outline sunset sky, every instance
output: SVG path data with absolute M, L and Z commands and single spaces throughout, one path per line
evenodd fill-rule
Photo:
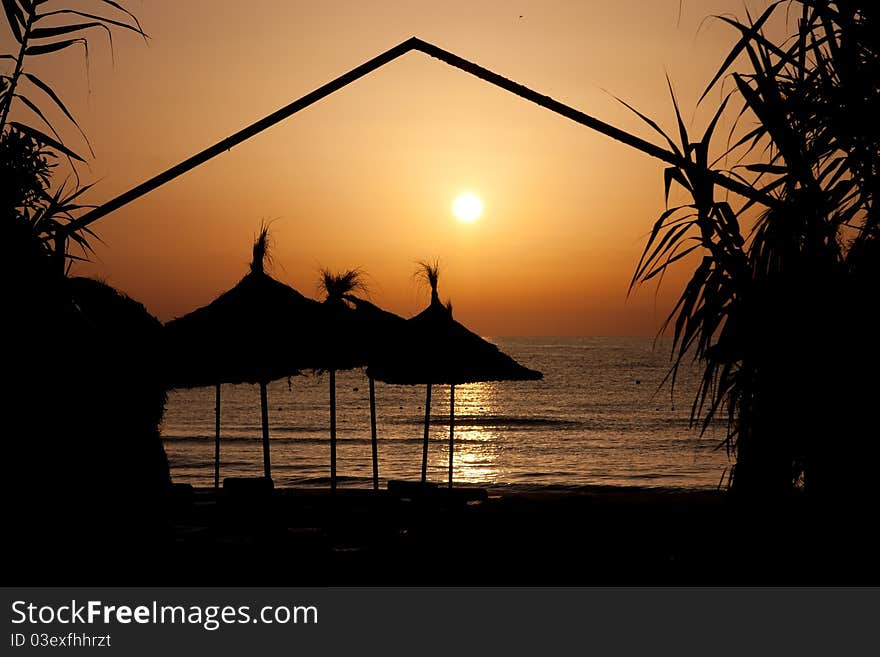
M 415 260 L 440 258 L 440 296 L 453 300 L 456 318 L 483 335 L 654 335 L 688 271 L 667 278 L 658 296 L 651 286 L 626 299 L 627 287 L 651 223 L 663 209 L 663 164 L 419 53 L 411 53 L 93 225 L 101 239 L 93 261 L 76 271 L 102 278 L 138 300 L 163 321 L 185 313 L 227 290 L 246 272 L 251 242 L 262 221 L 272 221 L 274 275 L 308 295 L 317 295 L 318 268 L 365 270 L 373 301 L 406 317 L 423 308 L 429 295 L 412 280 Z M 411 36 L 422 38 L 601 119 L 659 143 L 642 123 L 612 98 L 615 94 L 671 128 L 673 119 L 664 73 L 669 73 L 688 119 L 701 92 L 734 40 L 731 29 L 703 17 L 724 12 L 742 13 L 743 3 L 729 0 L 684 1 L 679 21 L 679 0 L 548 2 L 290 2 L 283 0 L 191 2 L 127 2 L 151 38 L 148 45 L 128 34 L 115 34 L 115 67 L 104 34 L 93 34 L 88 78 L 82 54 L 70 50 L 46 58 L 32 69 L 54 83 L 90 138 L 97 157 L 83 173 L 85 182 L 98 181 L 88 200 L 100 204 Z M 484 201 L 483 215 L 471 224 L 458 221 L 450 208 L 457 195 L 470 190 Z M 700 134 L 718 95 L 693 120 Z M 11 52 L 11 36 L 2 34 L 2 52 Z

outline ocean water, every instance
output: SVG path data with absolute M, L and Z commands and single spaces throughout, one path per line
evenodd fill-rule
M 659 387 L 670 366 L 668 346 L 646 338 L 489 338 L 521 363 L 544 372 L 543 381 L 473 384 L 456 387 L 454 477 L 456 483 L 493 486 L 547 486 L 621 485 L 716 488 L 729 465 L 726 451 L 718 446 L 724 433 L 720 427 L 702 435 L 687 426 L 697 371 L 682 372 L 673 396 L 668 386 Z M 272 474 L 277 487 L 329 486 L 329 376 L 311 374 L 271 383 L 268 389 Z M 162 432 L 174 480 L 200 486 L 213 486 L 214 430 L 214 387 L 170 392 Z M 419 479 L 421 464 L 425 387 L 391 386 L 376 382 L 379 472 L 382 487 L 387 479 Z M 372 474 L 368 381 L 363 371 L 337 373 L 337 485 L 344 487 L 370 487 Z M 259 476 L 263 474 L 259 393 L 258 385 L 223 385 L 221 393 L 221 476 Z M 433 386 L 428 480 L 445 483 L 448 469 L 449 387 Z

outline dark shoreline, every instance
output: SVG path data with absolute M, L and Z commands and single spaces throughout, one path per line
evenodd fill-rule
M 502 489 L 446 489 L 391 491 L 288 489 L 238 492 L 176 487 L 171 524 L 157 535 L 145 534 L 121 548 L 127 552 L 83 550 L 74 560 L 41 569 L 17 570 L 9 578 L 20 584 L 216 586 L 467 585 L 863 585 L 880 583 L 873 532 L 874 514 L 858 508 L 817 508 L 798 496 L 772 504 L 737 500 L 724 491 L 599 486 L 560 490 L 556 487 L 515 493 Z

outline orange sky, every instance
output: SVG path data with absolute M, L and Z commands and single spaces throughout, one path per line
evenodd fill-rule
M 373 301 L 407 317 L 427 304 L 427 293 L 412 282 L 415 260 L 439 257 L 442 266 L 441 297 L 453 299 L 456 318 L 484 335 L 654 335 L 687 272 L 668 278 L 658 297 L 650 287 L 626 300 L 628 283 L 650 226 L 663 207 L 662 164 L 419 53 L 412 53 L 93 225 L 102 239 L 93 262 L 76 271 L 106 279 L 165 321 L 206 303 L 245 274 L 252 239 L 262 220 L 273 220 L 275 276 L 314 296 L 319 268 L 360 268 L 367 272 Z M 128 35 L 115 35 L 115 70 L 103 35 L 93 35 L 88 83 L 82 57 L 69 52 L 49 57 L 32 69 L 53 82 L 91 139 L 97 157 L 82 177 L 99 181 L 89 199 L 96 204 L 109 199 L 405 39 L 416 35 L 610 123 L 658 141 L 603 89 L 673 126 L 664 73 L 668 71 L 687 116 L 732 42 L 732 31 L 712 21 L 697 28 L 707 14 L 742 10 L 741 1 L 686 1 L 678 24 L 678 0 L 550 2 L 291 2 L 283 0 L 186 2 L 128 2 L 152 38 L 147 46 Z M 471 226 L 456 221 L 449 208 L 456 194 L 467 189 L 481 195 L 486 207 L 482 218 Z M 694 127 L 701 132 L 706 114 L 697 112 Z M 2 35 L 2 51 L 10 51 L 10 36 Z

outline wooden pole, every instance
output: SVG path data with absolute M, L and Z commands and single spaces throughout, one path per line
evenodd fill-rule
M 336 450 L 336 389 L 335 370 L 331 369 L 329 372 L 330 382 L 330 428 L 331 470 L 331 491 L 335 492 L 337 487 Z
M 371 427 L 372 466 L 373 484 L 373 489 L 377 491 L 379 487 L 378 474 L 378 461 L 377 438 L 376 404 L 375 401 L 375 381 L 373 377 L 369 377 L 369 388 Z
M 271 479 L 271 469 L 269 443 L 268 411 L 267 392 L 267 386 L 265 382 L 260 382 L 262 426 L 263 454 L 264 466 L 264 475 L 267 479 Z
M 429 433 L 430 425 L 430 414 L 431 396 L 432 384 L 428 382 L 426 389 L 425 417 L 424 430 L 423 453 L 421 475 L 421 482 L 426 483 Z
M 453 483 L 453 465 L 454 443 L 454 425 L 455 403 L 455 384 L 450 384 L 450 405 L 449 428 L 449 464 L 448 487 L 452 489 Z
M 220 428 L 221 424 L 220 416 L 221 394 L 221 385 L 218 383 L 215 388 L 215 453 L 214 476 L 214 487 L 216 492 L 219 488 L 220 478 Z

